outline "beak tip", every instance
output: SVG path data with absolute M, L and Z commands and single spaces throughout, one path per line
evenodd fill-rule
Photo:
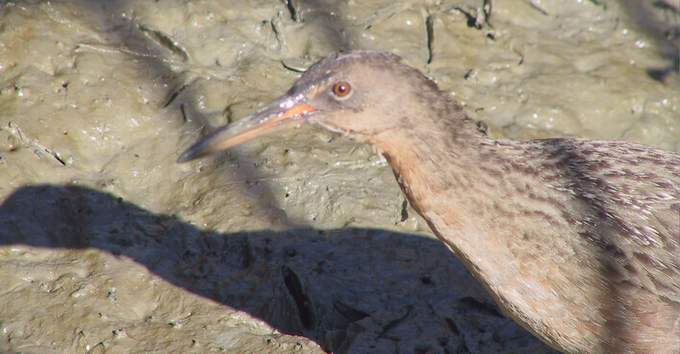
M 193 153 L 192 149 L 189 149 L 185 151 L 177 158 L 176 163 L 180 163 L 179 164 L 188 162 L 197 158 L 197 156 Z
M 294 106 L 285 108 L 284 106 L 278 104 L 269 109 L 233 124 L 219 128 L 210 133 L 180 154 L 176 161 L 178 163 L 185 163 L 229 148 L 250 140 L 258 136 L 265 134 L 281 125 L 300 122 L 301 117 L 316 111 L 313 107 L 306 103 L 296 102 Z

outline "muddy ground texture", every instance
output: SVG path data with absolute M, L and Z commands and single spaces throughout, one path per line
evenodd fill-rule
M 0 351 L 31 353 L 139 353 L 143 352 L 318 353 L 325 351 L 361 353 L 539 353 L 551 350 L 502 315 L 463 267 L 435 238 L 404 200 L 385 161 L 367 147 L 310 126 L 254 141 L 217 157 L 180 165 L 174 162 L 180 152 L 212 127 L 239 119 L 286 90 L 306 66 L 333 51 L 362 48 L 390 50 L 422 70 L 464 105 L 471 116 L 487 124 L 492 135 L 519 139 L 558 136 L 622 139 L 680 152 L 679 5 L 676 1 L 547 0 L 371 1 L 290 0 L 212 1 L 9 1 L 0 2 L 0 285 Z

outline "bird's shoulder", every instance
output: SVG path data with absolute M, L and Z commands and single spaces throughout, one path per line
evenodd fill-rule
M 555 164 L 562 165 L 560 171 L 564 174 L 575 197 L 594 205 L 593 212 L 600 213 L 599 223 L 589 227 L 615 251 L 616 256 L 612 257 L 613 267 L 620 268 L 623 283 L 627 282 L 680 303 L 680 154 L 646 146 L 618 141 L 599 141 L 576 139 L 549 139 L 538 142 L 545 155 L 556 160 Z

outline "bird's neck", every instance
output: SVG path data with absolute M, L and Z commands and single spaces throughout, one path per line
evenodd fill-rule
M 400 185 L 414 208 L 423 216 L 429 210 L 443 206 L 450 210 L 450 216 L 447 220 L 450 224 L 464 225 L 478 220 L 467 220 L 462 213 L 490 200 L 483 197 L 491 192 L 487 186 L 484 190 L 479 183 L 485 173 L 483 169 L 489 161 L 484 161 L 486 156 L 499 157 L 496 151 L 495 142 L 478 129 L 474 121 L 466 117 L 460 108 L 453 106 L 447 110 L 438 109 L 446 114 L 428 116 L 419 115 L 416 123 L 383 132 L 370 137 L 369 142 L 376 146 L 388 161 Z M 479 199 L 470 205 L 470 199 Z M 454 211 L 461 215 L 453 216 Z M 497 188 L 497 182 L 492 188 Z
M 460 113 L 452 118 L 433 119 L 410 129 L 391 130 L 373 138 L 372 143 L 378 146 L 390 164 L 401 187 L 416 211 L 425 219 L 432 230 L 466 265 L 487 288 L 499 304 L 514 318 L 545 338 L 551 338 L 546 329 L 560 324 L 545 322 L 560 317 L 565 310 L 577 312 L 586 310 L 564 306 L 565 302 L 546 279 L 546 273 L 535 269 L 547 270 L 555 263 L 552 257 L 562 249 L 575 249 L 578 245 L 563 245 L 558 242 L 573 242 L 553 232 L 568 231 L 570 226 L 562 224 L 567 195 L 556 193 L 545 181 L 541 168 L 551 169 L 539 148 L 527 143 L 492 140 L 478 130 L 472 122 Z M 573 282 L 589 283 L 595 276 L 586 268 L 576 276 L 584 278 L 565 280 L 566 284 Z M 577 257 L 587 261 L 592 256 L 584 249 Z M 568 333 L 576 337 L 584 334 Z M 575 292 L 575 298 L 582 295 Z
M 419 120 L 420 124 L 401 129 L 395 129 L 373 137 L 371 142 L 378 147 L 390 164 L 403 191 L 416 211 L 426 220 L 433 231 L 457 254 L 464 259 L 476 259 L 482 262 L 489 258 L 489 252 L 503 247 L 506 240 L 500 239 L 490 231 L 498 221 L 496 211 L 503 206 L 502 196 L 508 196 L 507 188 L 514 189 L 504 180 L 503 169 L 513 162 L 505 159 L 502 149 L 497 146 L 497 142 L 489 138 L 477 128 L 474 122 L 459 111 L 444 118 L 433 117 L 428 119 L 422 116 Z M 530 179 L 531 173 L 526 173 Z

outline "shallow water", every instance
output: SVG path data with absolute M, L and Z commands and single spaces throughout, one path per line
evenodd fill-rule
M 653 7 L 647 2 L 517 0 L 496 2 L 486 16 L 480 1 L 315 1 L 165 2 L 92 1 L 4 2 L 0 7 L 0 282 L 6 285 L 0 296 L 0 350 L 36 352 L 318 352 L 323 348 L 340 352 L 455 352 L 537 352 L 549 349 L 494 310 L 484 292 L 442 245 L 433 240 L 426 226 L 406 204 L 387 165 L 371 148 L 309 126 L 261 139 L 214 158 L 180 166 L 173 161 L 205 128 L 237 120 L 285 91 L 305 66 L 334 50 L 364 48 L 390 50 L 425 72 L 465 106 L 471 116 L 486 123 L 494 136 L 518 139 L 557 136 L 622 139 L 680 152 L 680 80 L 676 68 L 678 39 L 665 32 L 680 27 L 676 3 Z

